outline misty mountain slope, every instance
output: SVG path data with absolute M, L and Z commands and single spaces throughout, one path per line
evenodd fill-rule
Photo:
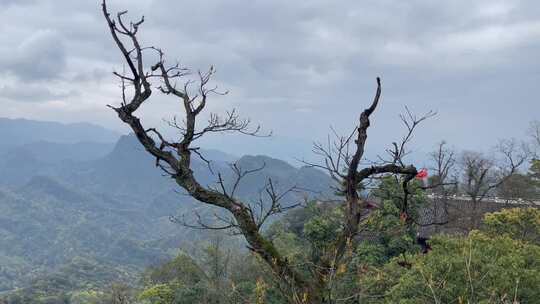
M 62 274 L 61 268 L 79 257 L 111 264 L 120 269 L 139 269 L 163 259 L 180 248 L 188 248 L 196 241 L 204 238 L 204 234 L 169 221 L 170 216 L 183 216 L 188 220 L 194 220 L 195 212 L 210 220 L 214 213 L 220 211 L 199 203 L 182 192 L 179 186 L 155 166 L 155 161 L 142 147 L 134 136 L 122 136 L 111 151 L 103 156 L 93 160 L 49 162 L 31 149 L 13 150 L 0 160 L 0 291 L 27 285 L 46 274 L 52 272 L 57 280 Z M 194 157 L 192 164 L 193 172 L 203 185 L 216 186 L 218 171 L 224 176 L 226 185 L 231 186 L 235 178 L 229 163 L 234 160 L 245 171 L 265 165 L 263 169 L 243 179 L 238 189 L 238 196 L 249 203 L 257 200 L 264 186 L 270 177 L 279 191 L 295 186 L 311 189 L 318 193 L 328 193 L 331 182 L 329 177 L 320 171 L 308 168 L 297 168 L 283 161 L 264 156 L 245 156 L 240 159 L 216 150 L 202 151 L 211 161 L 212 171 L 208 169 L 208 164 Z M 299 201 L 303 197 L 303 193 L 292 193 L 285 198 L 286 204 Z M 61 155 L 54 155 L 59 159 L 70 154 L 65 149 L 56 149 Z
M 79 163 L 77 170 L 68 170 L 66 177 L 70 181 L 79 183 L 79 186 L 84 187 L 90 184 L 97 191 L 120 195 L 130 195 L 138 197 L 152 198 L 164 191 L 178 188 L 173 180 L 164 174 L 160 169 L 155 166 L 155 159 L 145 151 L 142 146 L 133 135 L 122 136 L 110 153 L 99 159 L 84 163 Z M 207 164 L 197 159 L 193 159 L 193 169 L 204 185 L 215 181 L 209 170 Z M 217 159 L 213 161 L 213 166 L 219 170 L 226 166 L 224 161 Z M 226 156 L 226 154 L 213 151 L 212 156 Z
M 110 152 L 114 146 L 113 144 L 87 143 L 63 144 L 53 143 L 37 142 L 10 149 L 0 156 L 0 184 L 16 187 L 24 185 L 34 176 L 52 176 L 58 179 L 62 179 L 70 172 L 75 172 L 84 167 L 84 163 L 93 160 L 102 158 Z M 78 151 L 81 149 L 85 151 Z
M 260 155 L 256 156 L 243 156 L 236 163 L 237 167 L 244 171 L 253 170 L 258 170 L 250 174 L 241 180 L 237 190 L 238 196 L 248 200 L 258 200 L 261 196 L 267 199 L 263 191 L 265 187 L 271 180 L 277 193 L 283 193 L 294 188 L 297 190 L 291 192 L 283 198 L 284 205 L 293 204 L 304 198 L 304 196 L 314 198 L 332 196 L 330 187 L 332 182 L 329 176 L 320 170 L 306 167 L 296 168 L 284 161 L 266 156 Z M 227 172 L 226 178 L 229 184 L 235 179 L 235 175 L 231 172 Z
M 89 142 L 108 143 L 116 141 L 119 138 L 120 134 L 97 125 L 86 123 L 62 124 L 63 123 L 38 121 L 22 119 L 16 119 L 0 118 L 0 136 L 3 140 L 0 144 L 0 154 L 14 147 L 36 142 L 43 141 L 57 143 L 66 143 Z
M 80 161 L 89 161 L 101 158 L 108 154 L 114 147 L 114 142 L 87 142 L 65 143 L 61 143 L 42 141 L 35 141 L 37 142 L 28 143 L 11 149 L 10 152 L 15 153 L 28 153 L 41 162 L 54 164 L 65 161 L 77 162 Z
M 28 151 L 10 151 L 0 156 L 0 185 L 16 185 L 20 186 L 29 181 L 30 178 L 37 175 L 44 174 L 51 168 L 51 166 L 38 160 L 34 155 Z
M 82 188 L 95 193 L 103 193 L 125 199 L 153 201 L 157 197 L 176 191 L 182 193 L 182 189 L 168 176 L 155 166 L 155 159 L 146 152 L 134 136 L 122 136 L 111 153 L 98 160 L 78 164 L 76 169 L 64 170 L 65 174 L 61 178 L 76 187 Z M 301 189 L 309 189 L 312 194 L 323 193 L 330 193 L 329 187 L 331 180 L 327 175 L 319 170 L 308 168 L 297 168 L 281 160 L 259 155 L 260 156 L 244 156 L 236 161 L 237 166 L 242 170 L 262 169 L 243 178 L 238 188 L 238 197 L 250 200 L 258 199 L 260 191 L 264 188 L 270 178 L 280 191 L 295 186 Z M 193 154 L 192 169 L 197 179 L 202 185 L 217 187 L 218 173 L 222 174 L 227 185 L 231 187 L 236 177 L 230 165 L 233 157 L 221 152 L 213 150 L 200 150 L 211 162 L 211 171 L 206 163 Z M 185 195 L 176 195 L 178 199 L 193 200 Z
M 75 163 L 99 159 L 111 151 L 120 134 L 96 125 L 84 123 L 66 124 L 19 119 L 0 118 L 0 136 L 4 139 L 0 143 L 0 185 L 10 185 L 15 187 L 23 185 L 36 175 L 48 175 L 58 177 L 58 172 L 70 172 Z

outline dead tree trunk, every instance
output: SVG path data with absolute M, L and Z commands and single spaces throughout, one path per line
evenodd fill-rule
M 322 167 L 337 181 L 345 198 L 346 212 L 343 228 L 333 246 L 335 255 L 321 257 L 316 267 L 322 270 L 313 276 L 307 276 L 299 271 L 280 254 L 272 242 L 263 236 L 260 229 L 267 218 L 288 209 L 281 204 L 283 193 L 276 193 L 271 180 L 265 185 L 270 205 L 255 211 L 251 203 L 243 201 L 234 196 L 239 181 L 253 171 L 243 171 L 233 164 L 232 169 L 238 176 L 232 188 L 225 185 L 220 173 L 216 174 L 218 187 L 214 188 L 203 186 L 194 175 L 191 166 L 193 156 L 206 160 L 193 143 L 208 133 L 235 132 L 252 136 L 260 136 L 260 126 L 252 128 L 249 120 L 240 118 L 234 110 L 222 115 L 211 114 L 207 124 L 203 126 L 198 125 L 200 115 L 206 108 L 209 96 L 221 93 L 208 85 L 215 72 L 213 66 L 205 73 L 195 73 L 197 81 L 186 80 L 179 87 L 175 83 L 190 76 L 189 70 L 176 64 L 169 66 L 161 49 L 154 47 L 144 47 L 140 45 L 137 35 L 144 18 L 136 22 L 124 23 L 123 16 L 128 12 L 119 12 L 115 18 L 111 17 L 104 0 L 102 4 L 102 9 L 113 39 L 121 53 L 128 68 L 128 74 L 113 73 L 120 79 L 122 86 L 122 98 L 118 106 L 110 106 L 122 121 L 129 126 L 147 152 L 155 158 L 155 164 L 191 196 L 203 204 L 220 208 L 229 214 L 230 218 L 222 219 L 224 225 L 216 226 L 198 222 L 205 229 L 234 229 L 244 236 L 251 250 L 265 262 L 281 284 L 284 295 L 291 304 L 312 304 L 334 303 L 327 277 L 334 275 L 347 249 L 354 248 L 359 224 L 363 219 L 367 204 L 358 193 L 359 185 L 365 180 L 377 175 L 404 175 L 403 185 L 404 193 L 402 213 L 407 214 L 408 184 L 417 175 L 417 170 L 413 165 L 404 165 L 405 145 L 409 140 L 415 127 L 432 113 L 418 119 L 408 112 L 410 120 L 404 120 L 409 131 L 400 145 L 394 143 L 390 161 L 361 168 L 361 161 L 364 156 L 371 116 L 379 104 L 381 93 L 381 83 L 378 77 L 376 94 L 370 105 L 361 113 L 354 131 L 349 137 L 340 137 L 336 151 L 325 151 L 326 165 Z M 182 136 L 176 140 L 168 140 L 155 128 L 146 128 L 136 114 L 139 109 L 153 95 L 153 90 L 178 99 L 184 109 L 183 122 L 171 121 L 170 125 L 177 129 Z M 146 52 L 154 52 L 159 59 L 149 67 L 144 61 Z M 350 154 L 346 151 L 350 144 L 354 149 Z

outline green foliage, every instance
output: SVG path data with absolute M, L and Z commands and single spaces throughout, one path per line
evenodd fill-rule
M 89 290 L 84 290 L 76 292 L 75 292 L 71 295 L 70 300 L 70 304 L 104 304 L 105 294 L 105 293 L 101 291 Z
M 468 238 L 443 239 L 434 240 L 433 245 L 436 249 L 415 265 L 409 273 L 400 279 L 400 283 L 393 291 L 393 298 L 416 298 L 422 290 L 425 294 L 430 289 L 437 289 L 431 293 L 443 303 L 458 299 L 464 302 L 493 302 L 500 301 L 530 303 L 539 298 L 537 288 L 540 284 L 540 247 L 511 239 L 507 236 L 491 238 L 479 233 L 472 232 Z M 416 290 L 412 289 L 416 286 Z
M 356 265 L 382 265 L 389 260 L 388 249 L 382 244 L 376 242 L 372 242 L 364 241 L 358 246 L 354 260 Z
M 138 298 L 141 300 L 149 300 L 155 304 L 169 304 L 174 303 L 175 297 L 175 289 L 179 289 L 181 287 L 174 283 L 170 282 L 166 284 L 159 284 L 153 285 L 147 288 L 141 292 Z
M 197 284 L 199 282 L 203 280 L 205 275 L 200 267 L 196 264 L 195 260 L 185 253 L 180 253 L 177 257 L 159 266 L 150 268 L 145 276 L 145 282 L 152 284 L 157 284 L 166 283 L 175 280 L 182 284 L 189 285 Z
M 427 254 L 404 255 L 394 258 L 380 267 L 369 265 L 361 269 L 359 278 L 363 303 L 534 303 L 538 298 L 538 286 L 540 286 L 540 249 L 531 233 L 522 232 L 538 229 L 538 209 L 510 209 L 487 215 L 484 226 L 485 232 L 474 231 L 465 237 L 438 236 L 429 241 L 433 249 Z M 368 253 L 377 252 L 377 247 L 366 248 Z
M 150 269 L 145 276 L 145 289 L 139 294 L 139 299 L 144 300 L 148 300 L 154 304 L 198 303 L 204 297 L 204 287 L 202 286 L 206 276 L 202 269 L 198 266 L 194 259 L 184 253 L 180 253 L 177 257 L 172 260 L 158 266 Z
M 415 243 L 416 229 L 412 226 L 407 224 L 400 215 L 400 209 L 392 202 L 388 200 L 382 202 L 381 208 L 374 213 L 363 226 L 364 233 L 367 237 L 361 243 L 358 250 L 358 259 L 363 259 L 384 262 L 388 261 L 390 258 L 398 256 L 407 252 L 416 252 L 419 248 Z M 369 248 L 377 248 L 377 251 L 370 251 Z
M 339 265 L 334 265 L 336 273 L 326 278 L 332 281 L 332 292 L 334 298 L 348 298 L 359 289 L 358 274 L 369 268 L 380 267 L 395 257 L 402 257 L 419 251 L 419 247 L 415 243 L 416 229 L 402 218 L 402 202 L 403 190 L 401 186 L 401 181 L 393 178 L 385 178 L 374 192 L 382 201 L 379 208 L 373 212 L 367 221 L 363 222 L 360 228 L 361 232 L 355 241 L 361 241 L 355 252 L 348 250 Z M 310 266 L 315 265 L 324 257 L 332 257 L 334 253 L 334 244 L 339 233 L 343 229 L 344 215 L 344 205 L 335 203 L 310 202 L 305 208 L 292 211 L 281 220 L 270 227 L 269 234 L 274 244 L 292 264 L 299 265 L 296 269 L 300 271 L 307 277 L 311 277 L 317 270 Z M 415 216 L 418 209 L 426 202 L 426 198 L 420 188 L 419 182 L 413 182 L 407 210 L 411 216 Z
M 150 269 L 145 273 L 144 287 L 139 296 L 139 300 L 154 304 L 200 304 L 239 303 L 254 303 L 276 298 L 275 292 L 270 284 L 260 278 L 265 277 L 272 277 L 265 272 L 265 266 L 250 254 L 236 251 L 233 256 L 230 249 L 224 247 L 221 238 L 217 238 L 201 251 L 200 256 L 196 259 L 182 253 L 172 260 Z M 263 303 L 274 303 L 271 301 Z
M 501 211 L 488 214 L 485 215 L 483 229 L 486 233 L 492 236 L 507 235 L 512 238 L 529 242 L 540 245 L 540 208 L 529 207 L 531 208 L 520 208 L 504 209 Z
M 112 283 L 118 281 L 132 281 L 135 279 L 130 275 L 136 270 L 128 270 L 109 264 L 103 262 L 81 257 L 76 257 L 67 264 L 61 267 L 58 271 L 37 277 L 26 286 L 15 291 L 7 295 L 8 303 L 17 303 L 18 300 L 29 304 L 58 303 L 81 304 L 109 304 L 112 292 L 117 293 L 123 289 L 126 294 L 128 287 L 120 288 L 122 285 Z
M 301 237 L 306 245 L 310 256 L 309 260 L 316 263 L 320 258 L 324 256 L 328 257 L 334 255 L 334 248 L 333 244 L 337 241 L 337 237 L 343 228 L 344 216 L 342 206 L 335 206 L 332 208 L 323 208 L 314 206 L 310 206 L 313 210 L 310 218 L 305 221 Z M 300 264 L 307 259 L 296 261 Z
M 280 227 L 274 226 L 274 229 L 272 239 L 274 245 L 283 256 L 292 261 L 303 260 L 307 255 L 305 243 L 300 238 L 297 234 L 286 230 L 280 225 Z
M 27 287 L 40 278 L 55 274 L 60 275 L 69 273 L 62 268 L 69 267 L 83 256 L 87 260 L 95 260 L 97 265 L 102 264 L 117 271 L 109 271 L 109 276 L 99 277 L 99 271 L 93 277 L 90 271 L 85 271 L 85 276 L 68 278 L 74 285 L 87 282 L 93 282 L 99 285 L 105 281 L 109 282 L 119 279 L 134 276 L 153 260 L 166 257 L 164 253 L 153 248 L 137 237 L 143 238 L 144 234 L 141 227 L 151 230 L 148 222 L 140 217 L 140 212 L 131 213 L 112 209 L 106 206 L 106 201 L 90 196 L 75 195 L 66 187 L 47 178 L 33 179 L 32 187 L 24 188 L 24 194 L 0 189 L 0 292 L 22 287 Z M 76 282 L 78 278 L 92 280 Z M 118 273 L 118 278 L 114 278 L 114 273 Z M 74 271 L 70 275 L 77 276 Z
M 405 217 L 403 211 L 403 199 L 404 193 L 400 179 L 391 176 L 383 178 L 377 188 L 373 190 L 373 195 L 381 200 L 380 208 L 364 223 L 362 225 L 361 243 L 358 247 L 355 257 L 355 263 L 365 265 L 382 265 L 392 258 L 408 253 L 418 252 L 419 248 L 415 243 L 416 235 L 416 227 L 409 222 Z M 421 188 L 421 183 L 418 181 L 413 181 L 409 187 L 411 193 L 408 199 L 407 216 L 417 218 L 419 209 L 426 204 L 427 199 Z
M 326 245 L 335 241 L 338 234 L 343 228 L 343 220 L 344 218 L 342 208 L 334 208 L 326 212 L 321 212 L 308 219 L 304 224 L 303 235 L 307 241 L 309 241 L 314 247 L 321 248 L 326 246 Z
M 409 181 L 409 191 L 408 204 L 407 206 L 403 206 L 404 191 L 402 185 L 403 180 L 401 178 L 394 176 L 388 176 L 383 178 L 377 188 L 372 191 L 373 195 L 385 202 L 390 202 L 399 210 L 404 210 L 405 208 L 409 216 L 416 216 L 419 209 L 426 204 L 427 200 L 425 193 L 421 188 L 422 182 L 418 180 Z
M 282 219 L 271 226 L 268 233 L 269 237 L 280 252 L 290 260 L 296 263 L 301 264 L 307 260 L 315 260 L 323 255 L 331 254 L 332 245 L 336 240 L 338 233 L 342 228 L 344 216 L 342 206 L 332 203 L 325 203 L 312 201 L 308 203 L 306 207 L 301 209 L 293 210 Z

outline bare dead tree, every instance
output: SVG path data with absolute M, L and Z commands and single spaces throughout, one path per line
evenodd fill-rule
M 510 140 L 504 140 L 500 141 L 496 148 L 498 152 L 502 157 L 503 161 L 506 165 L 499 166 L 499 177 L 501 181 L 496 190 L 498 195 L 505 199 L 507 203 L 511 201 L 520 201 L 524 203 L 528 202 L 532 203 L 534 196 L 534 186 L 531 177 L 520 173 L 519 168 L 527 162 L 531 161 L 535 158 L 534 153 L 531 149 L 530 145 L 525 142 L 519 142 L 514 139 Z
M 137 34 L 145 18 L 135 22 L 126 23 L 123 18 L 127 12 L 120 12 L 114 19 L 107 9 L 106 2 L 102 1 L 102 9 L 113 39 L 123 56 L 130 75 L 115 73 L 122 83 L 122 100 L 119 107 L 109 106 L 117 112 L 119 118 L 130 127 L 139 141 L 150 154 L 155 157 L 157 166 L 172 178 L 190 195 L 200 202 L 226 210 L 231 216 L 230 226 L 234 226 L 243 234 L 251 249 L 263 259 L 288 288 L 290 303 L 308 303 L 316 292 L 304 278 L 289 265 L 288 261 L 281 256 L 272 243 L 261 234 L 260 228 L 262 223 L 256 219 L 255 213 L 249 205 L 232 196 L 232 192 L 227 192 L 223 186 L 221 190 L 205 187 L 198 182 L 190 168 L 193 154 L 197 155 L 197 148 L 192 143 L 208 133 L 233 132 L 255 136 L 260 135 L 260 127 L 251 128 L 250 120 L 241 119 L 234 110 L 223 116 L 212 114 L 208 124 L 200 129 L 196 126 L 197 118 L 205 109 L 209 95 L 220 94 L 215 87 L 209 87 L 209 82 L 216 70 L 212 67 L 205 73 L 198 72 L 198 81 L 189 80 L 178 86 L 177 81 L 189 75 L 189 70 L 178 64 L 167 66 L 162 50 L 154 47 L 147 48 L 140 45 Z M 164 94 L 173 96 L 179 99 L 185 111 L 182 123 L 175 121 L 170 123 L 180 131 L 182 138 L 176 141 L 168 141 L 156 128 L 145 128 L 135 113 L 152 96 L 152 89 L 157 86 L 151 84 L 152 79 L 159 79 L 157 89 Z M 157 52 L 158 62 L 147 68 L 144 61 L 144 54 L 149 51 Z M 268 192 L 275 204 L 267 214 L 279 211 L 277 204 L 280 194 L 275 193 L 270 182 Z M 238 173 L 238 181 L 247 175 L 244 173 Z M 131 90 L 131 97 L 128 97 L 128 85 Z M 190 93 L 195 85 L 196 94 Z M 268 217 L 263 215 L 262 220 Z
M 456 185 L 456 181 L 453 175 L 456 163 L 455 155 L 455 151 L 449 147 L 445 141 L 441 141 L 438 145 L 436 150 L 430 153 L 429 157 L 433 165 L 430 169 L 433 173 L 428 186 L 432 191 L 433 193 L 440 194 L 447 194 L 453 190 L 448 188 Z
M 231 187 L 227 187 L 219 173 L 217 187 L 208 187 L 201 184 L 194 175 L 191 166 L 193 155 L 202 158 L 195 143 L 199 138 L 212 133 L 233 132 L 251 136 L 261 136 L 260 126 L 252 126 L 251 121 L 241 118 L 234 109 L 224 115 L 212 114 L 204 127 L 199 126 L 200 116 L 204 111 L 211 95 L 226 94 L 209 85 L 215 70 L 212 66 L 207 72 L 195 73 L 196 80 L 188 79 L 192 74 L 190 70 L 177 64 L 168 65 L 162 50 L 157 47 L 142 47 L 137 36 L 144 19 L 128 23 L 123 19 L 127 12 L 119 12 L 114 19 L 103 0 L 102 9 L 112 37 L 128 68 L 126 74 L 115 73 L 122 85 L 120 106 L 110 106 L 122 121 L 129 126 L 146 151 L 155 158 L 155 165 L 171 178 L 191 196 L 204 205 L 216 207 L 229 215 L 220 218 L 225 224 L 219 227 L 205 225 L 201 217 L 197 221 L 199 227 L 210 229 L 235 229 L 245 237 L 250 249 L 267 264 L 281 284 L 290 303 L 327 303 L 331 301 L 325 279 L 335 273 L 335 268 L 342 260 L 347 250 L 356 245 L 354 239 L 369 203 L 362 199 L 358 190 L 363 182 L 373 177 L 388 174 L 401 175 L 404 192 L 402 213 L 407 214 L 408 186 L 417 174 L 417 169 L 412 165 L 405 165 L 403 158 L 407 153 L 405 148 L 418 124 L 435 113 L 430 112 L 418 118 L 409 111 L 402 118 L 408 130 L 401 143 L 394 143 L 391 152 L 392 159 L 384 163 L 362 166 L 371 116 L 379 104 L 381 93 L 381 80 L 377 78 L 377 88 L 375 96 L 369 107 L 362 111 L 354 131 L 334 144 L 331 152 L 316 147 L 317 151 L 325 157 L 325 168 L 338 183 L 345 199 L 345 216 L 342 230 L 335 242 L 332 256 L 321 257 L 315 277 L 309 277 L 296 269 L 261 232 L 262 225 L 270 216 L 288 209 L 280 204 L 285 194 L 276 192 L 273 182 L 269 180 L 262 193 L 268 197 L 271 203 L 268 208 L 262 201 L 252 203 L 243 201 L 235 196 L 235 190 L 243 178 L 257 171 L 245 171 L 233 166 L 237 178 Z M 181 136 L 176 140 L 168 140 L 155 128 L 146 128 L 136 114 L 141 107 L 149 101 L 154 89 L 179 100 L 184 110 L 182 121 L 172 120 L 169 125 L 178 130 Z M 158 61 L 149 65 L 144 61 L 146 52 L 152 52 Z
M 435 232 L 438 232 L 439 226 L 449 222 L 449 196 L 457 191 L 457 178 L 454 174 L 456 162 L 455 155 L 455 151 L 447 145 L 446 141 L 441 141 L 437 146 L 436 150 L 430 153 L 429 156 L 432 166 L 429 168 L 432 174 L 429 178 L 428 184 L 425 188 L 430 192 L 432 204 L 428 208 L 431 214 L 431 218 L 426 221 L 425 225 L 433 225 L 435 228 Z
M 385 151 L 390 155 L 392 163 L 398 163 L 402 165 L 405 158 L 410 152 L 407 148 L 407 146 L 411 141 L 413 137 L 415 131 L 420 124 L 424 121 L 436 115 L 436 112 L 430 111 L 421 116 L 417 116 L 410 111 L 408 107 L 405 107 L 405 113 L 400 115 L 400 118 L 407 131 L 399 143 L 395 142 L 392 143 L 393 148 Z M 383 158 L 380 159 L 384 160 Z
M 412 165 L 406 165 L 404 159 L 410 152 L 407 148 L 413 137 L 414 132 L 421 123 L 437 113 L 430 111 L 420 116 L 414 115 L 407 107 L 405 115 L 399 115 L 406 129 L 406 133 L 399 142 L 392 143 L 392 148 L 387 150 L 390 159 L 380 157 L 378 162 L 369 162 L 363 158 L 367 140 L 367 131 L 370 125 L 370 117 L 378 106 L 381 94 L 381 82 L 377 77 L 377 90 L 371 106 L 362 112 L 358 123 L 353 131 L 347 136 L 341 136 L 332 128 L 334 140 L 329 136 L 325 144 L 319 143 L 314 144 L 314 153 L 322 157 L 322 163 L 303 162 L 307 165 L 324 170 L 332 177 L 338 186 L 336 190 L 344 197 L 345 211 L 345 219 L 342 230 L 333 246 L 334 250 L 328 250 L 328 256 L 318 256 L 315 273 L 316 281 L 320 283 L 319 289 L 326 290 L 327 298 L 332 300 L 332 290 L 327 286 L 323 286 L 335 276 L 336 267 L 343 260 L 346 253 L 354 251 L 357 245 L 355 238 L 359 231 L 359 227 L 363 220 L 368 219 L 370 208 L 368 201 L 361 196 L 361 191 L 367 183 L 371 183 L 371 179 L 378 179 L 390 175 L 394 176 L 403 189 L 403 195 L 400 199 L 401 216 L 409 224 L 417 224 L 414 218 L 408 215 L 410 211 L 409 204 L 411 193 L 409 186 L 418 173 L 416 167 Z
M 496 157 L 490 158 L 481 153 L 477 152 L 467 151 L 462 154 L 460 165 L 463 176 L 461 183 L 461 187 L 463 191 L 470 199 L 472 206 L 470 224 L 470 228 L 477 228 L 479 223 L 478 216 L 478 205 L 487 197 L 491 194 L 514 174 L 518 171 L 519 167 L 529 158 L 530 154 L 528 148 L 523 144 L 513 140 L 501 140 L 495 148 Z

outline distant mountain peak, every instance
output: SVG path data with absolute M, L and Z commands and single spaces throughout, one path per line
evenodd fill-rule
M 282 160 L 263 155 L 243 155 L 237 162 L 238 165 L 244 165 L 247 167 L 243 169 L 253 169 L 260 166 L 264 165 L 266 167 L 289 171 L 296 170 L 296 168 L 287 162 Z
M 124 153 L 129 151 L 138 150 L 142 151 L 144 150 L 143 146 L 139 143 L 138 139 L 132 134 L 128 134 L 130 135 L 124 135 L 120 136 L 116 143 L 112 153 Z
M 147 154 L 143 157 L 151 158 L 149 154 L 145 150 L 136 137 L 132 132 L 131 134 L 127 135 L 122 135 L 116 143 L 115 147 L 111 153 L 109 157 L 121 157 L 134 154 L 134 153 L 141 154 Z M 199 151 L 204 158 L 212 161 L 227 162 L 232 162 L 237 161 L 238 157 L 216 149 L 200 149 Z M 197 155 L 193 155 L 193 160 L 198 161 L 200 160 Z

